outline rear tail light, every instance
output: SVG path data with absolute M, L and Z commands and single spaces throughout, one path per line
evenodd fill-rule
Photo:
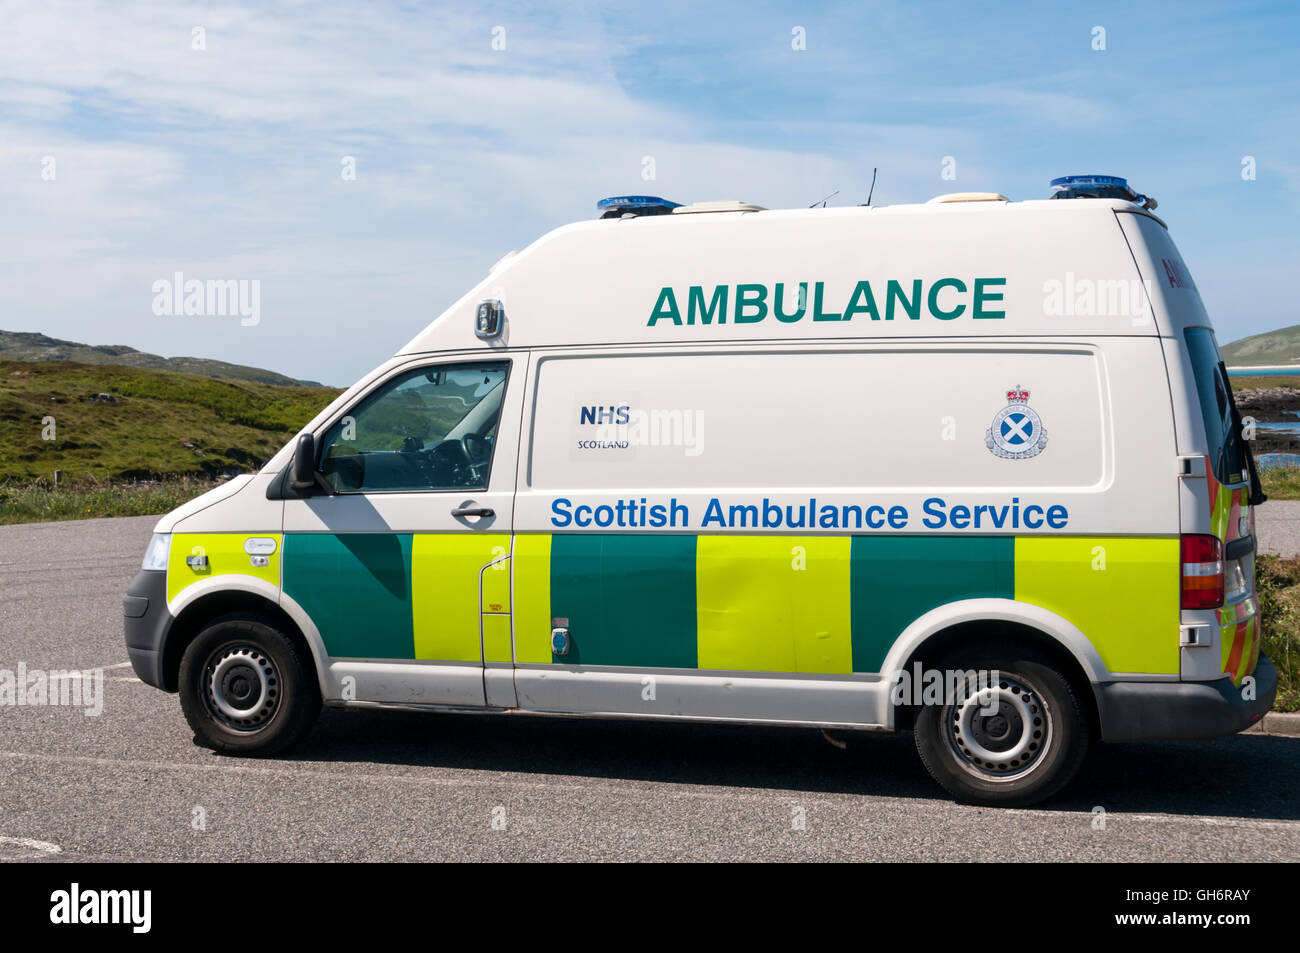
M 1185 609 L 1205 609 L 1221 607 L 1224 603 L 1225 589 L 1223 546 L 1219 538 L 1213 535 L 1190 534 L 1181 536 L 1181 606 Z

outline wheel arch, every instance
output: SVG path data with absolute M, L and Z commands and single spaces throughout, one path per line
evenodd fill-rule
M 985 642 L 1011 642 L 1042 654 L 1055 665 L 1084 703 L 1094 732 L 1099 728 L 1098 684 L 1108 680 L 1109 673 L 1093 645 L 1077 627 L 1057 614 L 1037 606 L 1006 599 L 976 599 L 953 603 L 931 611 L 911 624 L 895 642 L 882 665 L 883 677 L 888 680 L 894 672 L 909 671 L 918 661 L 924 668 L 937 667 L 943 657 L 958 649 Z M 882 695 L 882 722 L 896 730 L 910 730 L 915 718 L 915 709 L 910 706 L 894 706 L 888 691 Z
M 219 618 L 236 613 L 256 615 L 265 619 L 298 645 L 307 656 L 315 659 L 316 655 L 302 629 L 291 615 L 266 594 L 249 588 L 225 588 L 213 587 L 192 597 L 177 609 L 163 645 L 161 667 L 164 689 L 172 693 L 178 690 L 181 659 L 186 649 L 206 625 Z

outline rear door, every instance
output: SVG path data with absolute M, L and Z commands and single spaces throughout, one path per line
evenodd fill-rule
M 323 486 L 312 497 L 285 501 L 283 598 L 297 604 L 317 628 L 326 653 L 327 682 L 345 700 L 461 706 L 484 706 L 484 610 L 504 619 L 508 641 L 508 565 L 522 377 L 519 358 L 495 356 L 491 359 L 446 359 L 405 366 L 376 386 L 317 433 Z M 500 641 L 501 624 L 498 617 L 487 628 Z
M 1207 456 L 1206 466 L 1207 508 L 1187 531 L 1212 534 L 1222 542 L 1224 561 L 1224 607 L 1215 611 L 1219 637 L 1218 672 L 1230 675 L 1237 684 L 1253 672 L 1258 658 L 1261 635 L 1254 586 L 1254 562 L 1256 549 L 1253 508 L 1250 504 L 1252 463 L 1225 369 L 1212 329 L 1205 327 L 1189 327 L 1183 332 L 1205 435 Z
M 1212 534 L 1223 543 L 1226 605 L 1215 610 L 1183 610 L 1179 674 L 1185 680 L 1207 680 L 1230 675 L 1238 685 L 1254 670 L 1259 652 L 1260 629 L 1257 599 L 1254 594 L 1254 515 L 1251 503 L 1252 463 L 1210 320 L 1192 275 L 1165 227 L 1152 215 L 1137 210 L 1116 214 L 1142 276 L 1164 344 L 1179 454 L 1185 459 L 1180 465 L 1179 502 L 1182 534 Z

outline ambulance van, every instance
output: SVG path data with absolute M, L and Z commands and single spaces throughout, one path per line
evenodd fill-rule
M 1264 501 L 1209 316 L 1163 221 L 1118 177 L 1056 179 L 1051 199 L 1014 202 L 993 193 L 960 193 L 913 205 L 772 210 L 733 201 L 683 205 L 641 195 L 601 201 L 599 218 L 558 228 L 504 260 L 395 355 L 338 397 L 258 473 L 235 478 L 161 518 L 125 600 L 125 644 L 141 680 L 178 695 L 198 741 L 226 753 L 271 754 L 302 739 L 325 706 L 652 719 L 911 733 L 934 780 L 959 800 L 1007 806 L 1042 801 L 1068 784 L 1094 743 L 1217 737 L 1245 729 L 1272 707 L 1277 672 L 1263 656 L 1254 579 L 1256 505 Z

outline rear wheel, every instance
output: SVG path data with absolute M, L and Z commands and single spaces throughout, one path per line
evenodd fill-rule
M 182 709 L 199 742 L 216 750 L 246 754 L 273 754 L 301 740 L 310 731 L 319 715 L 322 700 L 313 668 L 294 642 L 261 617 L 242 615 L 221 617 L 204 628 L 185 650 L 180 665 L 179 690 Z
M 1009 645 L 952 656 L 940 664 L 943 671 L 987 672 L 991 676 L 982 684 L 976 681 L 962 682 L 954 696 L 921 708 L 915 722 L 915 741 L 920 757 L 932 777 L 958 800 L 987 805 L 1024 806 L 1052 797 L 1073 779 L 1085 759 L 1092 739 L 1088 717 L 1068 680 L 1045 660 Z

